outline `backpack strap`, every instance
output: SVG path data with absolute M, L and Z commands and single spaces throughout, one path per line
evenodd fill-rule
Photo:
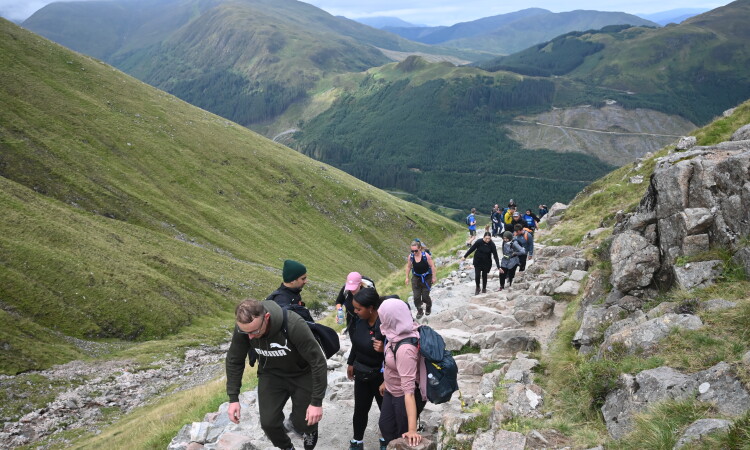
M 391 349 L 393 353 L 394 359 L 395 362 L 396 358 L 396 354 L 399 347 L 404 343 L 415 346 L 419 351 L 419 339 L 415 337 L 410 337 L 412 338 L 408 338 L 402 339 L 402 340 L 395 343 L 395 348 L 391 344 Z

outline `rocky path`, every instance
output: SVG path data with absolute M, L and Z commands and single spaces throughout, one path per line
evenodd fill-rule
M 544 393 L 533 381 L 533 370 L 539 362 L 527 357 L 527 352 L 546 347 L 560 322 L 564 307 L 553 298 L 553 294 L 577 294 L 588 264 L 579 251 L 571 247 L 537 247 L 536 258 L 530 262 L 525 273 L 517 276 L 513 286 L 498 293 L 499 282 L 496 271 L 491 272 L 487 294 L 474 295 L 473 267 L 468 262 L 432 288 L 433 314 L 419 320 L 439 331 L 452 351 L 469 348 L 473 351 L 455 356 L 459 369 L 459 384 L 462 392 L 443 405 L 427 404 L 421 418 L 425 436 L 434 443 L 446 436 L 455 436 L 463 423 L 477 415 L 469 411 L 474 404 L 493 402 L 493 392 L 500 384 L 508 389 L 508 403 L 495 406 L 494 420 L 498 423 L 514 416 L 541 417 Z M 218 411 L 207 415 L 204 421 L 186 425 L 172 442 L 169 449 L 273 449 L 259 426 L 255 391 L 242 393 L 243 413 L 240 425 L 231 424 L 226 417 L 226 403 Z M 318 449 L 346 449 L 351 435 L 351 416 L 353 408 L 353 383 L 345 378 L 345 358 L 350 345 L 346 336 L 342 336 L 342 352 L 329 360 L 329 386 L 324 403 L 324 417 L 321 423 Z M 511 433 L 493 427 L 483 435 L 462 436 L 459 432 L 455 439 L 474 440 L 474 449 L 533 448 L 534 438 L 549 448 L 555 448 L 548 439 Z M 365 449 L 378 448 L 377 407 L 373 405 L 365 439 Z M 439 259 L 438 265 L 448 265 L 457 261 L 466 249 L 458 249 L 453 257 Z M 301 448 L 301 437 L 290 431 L 293 442 Z M 500 438 L 508 445 L 497 447 Z M 440 427 L 447 433 L 437 432 Z

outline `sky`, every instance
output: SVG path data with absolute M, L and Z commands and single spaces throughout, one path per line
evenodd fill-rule
M 633 14 L 647 14 L 681 8 L 698 8 L 713 9 L 731 2 L 724 0 L 663 0 L 656 2 L 652 0 L 512 0 L 505 1 L 495 0 L 310 0 L 306 2 L 314 5 L 334 15 L 344 16 L 352 19 L 383 16 L 396 17 L 411 23 L 434 26 L 439 25 L 449 25 L 533 7 L 543 8 L 555 12 L 562 12 L 583 9 L 605 11 L 621 11 Z M 48 0 L 0 0 L 0 16 L 18 22 L 24 20 L 34 12 L 52 1 Z

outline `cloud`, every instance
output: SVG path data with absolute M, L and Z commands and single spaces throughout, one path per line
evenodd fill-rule
M 23 21 L 39 9 L 53 1 L 51 0 L 35 0 L 27 1 L 21 0 L 0 0 L 0 16 L 12 21 L 19 22 Z

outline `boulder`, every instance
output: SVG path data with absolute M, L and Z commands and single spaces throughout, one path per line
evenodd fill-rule
M 539 365 L 539 360 L 528 358 L 525 354 L 519 353 L 509 366 L 505 374 L 504 379 L 509 381 L 513 381 L 526 384 L 533 382 L 533 369 Z
M 580 292 L 581 286 L 579 282 L 571 280 L 567 280 L 561 285 L 556 288 L 553 293 L 558 294 L 571 295 L 576 296 Z
M 548 266 L 549 270 L 567 273 L 571 273 L 575 270 L 587 271 L 588 267 L 588 261 L 585 259 L 572 256 L 566 256 L 553 260 Z
M 568 206 L 564 204 L 557 202 L 550 207 L 548 213 L 545 217 L 547 222 L 550 226 L 554 226 L 561 220 L 564 213 Z
M 750 124 L 746 124 L 734 132 L 731 138 L 732 141 L 735 141 L 750 140 Z
M 472 450 L 524 450 L 526 446 L 526 437 L 521 433 L 503 430 L 491 430 L 480 434 L 474 439 L 472 446 Z
M 616 343 L 623 344 L 628 353 L 633 353 L 639 350 L 649 350 L 670 334 L 674 328 L 683 329 L 696 330 L 703 326 L 701 319 L 697 316 L 689 314 L 679 314 L 669 313 L 664 315 L 633 326 L 624 327 L 615 333 L 610 334 L 605 340 L 600 349 L 600 357 L 604 352 L 611 351 Z
M 622 319 L 627 316 L 627 312 L 617 305 L 608 307 L 601 305 L 594 305 L 586 308 L 580 328 L 576 333 L 573 339 L 573 345 L 582 353 L 586 354 L 593 350 L 592 346 L 601 341 L 604 335 L 604 330 L 612 323 Z
M 453 328 L 446 329 L 440 329 L 439 332 L 443 338 L 445 342 L 446 349 L 450 351 L 456 351 L 460 349 L 465 345 L 469 343 L 471 338 L 471 333 L 467 331 L 459 329 Z
M 682 255 L 686 256 L 690 256 L 699 254 L 708 251 L 710 248 L 710 240 L 708 234 L 700 234 L 698 235 L 690 235 L 683 238 L 681 250 L 682 250 Z
M 496 349 L 510 354 L 514 354 L 519 351 L 534 351 L 538 346 L 538 341 L 526 331 L 521 329 L 506 330 L 478 333 L 472 336 L 471 344 L 482 349 Z
M 588 272 L 584 270 L 580 270 L 576 269 L 571 272 L 569 279 L 574 281 L 581 282 L 588 274 Z
M 514 307 L 513 312 L 514 316 L 518 313 L 522 311 L 530 313 L 535 319 L 545 319 L 550 317 L 554 313 L 555 303 L 554 298 L 547 296 L 524 296 L 518 296 L 514 301 Z
M 716 365 L 703 371 L 694 374 L 693 378 L 698 386 L 698 392 L 697 399 L 702 402 L 706 402 L 712 404 L 719 413 L 729 416 L 739 416 L 750 410 L 750 395 L 741 382 L 734 373 L 732 368 L 727 362 L 721 362 Z
M 532 384 L 514 383 L 507 387 L 508 395 L 507 403 L 514 417 L 515 416 L 537 418 L 543 417 L 540 411 L 543 404 L 543 399 L 544 395 L 542 389 L 538 385 Z
M 603 299 L 606 295 L 606 277 L 601 269 L 596 269 L 591 272 L 584 285 L 584 289 L 581 301 L 581 306 L 577 312 L 577 319 L 582 321 L 582 319 L 587 307 L 596 303 Z
M 703 302 L 702 307 L 704 310 L 711 311 L 719 311 L 736 307 L 737 303 L 726 300 L 724 299 L 718 298 L 716 299 L 711 299 Z
M 614 239 L 610 250 L 612 265 L 612 274 L 610 281 L 616 289 L 624 293 L 647 286 L 651 283 L 654 273 L 659 267 L 660 263 L 659 256 L 659 248 L 649 243 L 643 236 L 631 231 L 627 231 L 618 235 Z
M 723 261 L 717 260 L 711 261 L 701 261 L 689 263 L 682 266 L 674 266 L 673 268 L 676 284 L 683 289 L 687 290 L 705 287 L 713 285 L 717 277 L 722 274 L 723 265 Z
M 387 450 L 437 450 L 437 440 L 428 436 L 423 436 L 423 437 L 419 445 L 414 446 L 410 446 L 408 442 L 405 439 L 401 438 L 396 439 L 388 443 Z
M 683 136 L 677 142 L 675 150 L 679 151 L 683 151 L 688 150 L 693 147 L 697 144 L 697 138 L 694 136 Z
M 644 411 L 651 405 L 662 400 L 683 400 L 689 398 L 698 386 L 692 378 L 668 367 L 661 367 L 644 371 L 635 376 L 624 374 L 620 376 L 619 384 L 621 387 L 609 393 L 602 408 L 602 412 L 608 432 L 615 439 L 619 439 L 631 431 L 633 414 Z
M 703 436 L 720 431 L 727 431 L 732 424 L 731 421 L 720 419 L 699 419 L 692 423 L 685 431 L 674 446 L 674 449 L 678 449 L 695 442 L 701 440 Z

